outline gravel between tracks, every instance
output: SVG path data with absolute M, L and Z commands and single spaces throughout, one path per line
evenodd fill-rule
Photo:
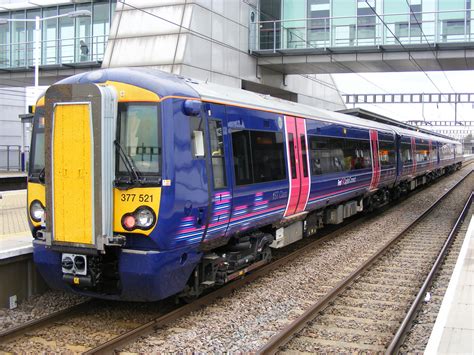
M 417 217 L 418 213 L 432 203 L 445 191 L 473 168 L 467 167 L 454 175 L 444 178 L 436 184 L 413 196 L 379 216 L 334 239 L 321 243 L 317 249 L 306 252 L 299 259 L 288 265 L 237 290 L 229 297 L 224 298 L 165 327 L 152 335 L 142 338 L 125 348 L 125 352 L 150 352 L 158 350 L 164 352 L 216 352 L 255 351 L 260 347 L 273 335 L 303 312 L 371 255 L 382 245 L 401 231 Z M 470 176 L 471 186 L 474 180 L 474 176 Z
M 0 308 L 0 331 L 3 331 L 18 325 L 23 324 L 29 321 L 40 318 L 66 308 L 87 300 L 87 298 L 73 294 L 59 291 L 47 291 L 46 293 L 33 296 L 19 304 L 17 308 L 12 310 L 4 308 Z
M 414 321 L 413 325 L 400 349 L 401 353 L 422 353 L 426 347 L 439 311 L 453 271 L 457 261 L 471 218 L 474 214 L 474 204 L 470 209 L 460 230 L 453 243 L 428 292 L 429 292 L 431 297 L 430 301 L 424 303 L 418 312 L 417 316 Z

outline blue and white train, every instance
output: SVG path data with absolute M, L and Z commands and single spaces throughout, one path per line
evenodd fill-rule
M 341 223 L 344 219 L 364 210 L 377 208 L 413 189 L 461 166 L 461 145 L 456 141 L 436 135 L 289 102 L 250 92 L 192 80 L 150 69 L 116 68 L 76 75 L 51 86 L 36 105 L 28 184 L 28 215 L 34 239 L 34 261 L 41 274 L 51 287 L 100 298 L 139 301 L 154 301 L 174 295 L 197 296 L 210 287 L 223 284 L 269 261 L 272 248 L 283 247 L 315 232 L 324 225 Z

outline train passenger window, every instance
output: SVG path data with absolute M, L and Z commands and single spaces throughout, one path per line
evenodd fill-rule
M 404 164 L 411 164 L 412 162 L 412 158 L 411 143 L 406 142 L 402 142 L 401 146 L 402 156 L 402 160 Z
M 311 175 L 318 175 L 335 172 L 345 171 L 345 163 L 343 147 L 344 140 L 339 138 L 318 137 L 314 136 L 308 136 L 310 152 L 310 159 Z
M 427 144 L 417 144 L 416 147 L 416 161 L 419 162 L 425 162 L 429 161 L 429 145 Z
M 212 165 L 214 180 L 214 189 L 224 188 L 227 186 L 227 182 L 225 168 L 224 152 L 223 133 L 222 123 L 221 120 L 211 119 L 209 121 L 209 128 L 211 151 L 211 155 Z
M 119 141 L 126 153 L 133 163 L 138 173 L 144 175 L 155 175 L 159 174 L 159 163 L 161 159 L 161 147 L 158 133 L 159 127 L 158 106 L 155 104 L 129 103 L 129 104 L 119 104 L 119 120 L 118 133 Z M 129 174 L 123 159 L 118 159 L 118 167 L 117 165 L 118 174 Z
M 235 175 L 236 185 L 242 185 L 251 184 L 253 181 L 252 171 L 251 152 L 250 139 L 248 131 L 245 131 L 236 131 L 232 132 L 233 159 Z
M 254 183 L 272 181 L 277 181 L 286 178 L 286 173 L 284 157 L 284 151 L 283 134 L 276 132 L 250 131 L 254 177 Z
M 379 154 L 380 162 L 382 167 L 393 166 L 394 166 L 396 161 L 395 150 L 395 145 L 393 141 L 385 141 L 379 140 Z
M 237 186 L 255 183 L 281 180 L 286 178 L 286 174 L 284 154 L 283 134 L 278 132 L 251 131 L 246 130 L 232 131 L 232 140 L 235 178 L 235 182 Z
M 368 141 L 349 139 L 340 139 L 344 141 L 344 150 L 345 170 L 354 170 L 363 169 L 371 167 L 370 141 Z
M 371 163 L 370 142 L 362 140 L 327 137 L 308 136 L 310 152 L 310 156 L 311 174 L 318 175 L 337 172 L 371 168 Z

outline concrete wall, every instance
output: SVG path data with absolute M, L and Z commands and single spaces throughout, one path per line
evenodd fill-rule
M 258 91 L 333 110 L 345 108 L 341 98 L 330 75 L 285 75 L 277 71 L 259 68 L 255 57 L 249 54 L 249 21 L 251 11 L 255 11 L 256 0 L 179 0 L 128 0 L 126 5 L 118 2 L 115 15 L 111 28 L 109 42 L 102 67 L 139 66 L 148 66 L 194 78 L 234 87 L 252 89 L 258 87 Z

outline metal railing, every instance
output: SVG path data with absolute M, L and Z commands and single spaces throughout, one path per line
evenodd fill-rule
M 108 35 L 102 35 L 100 36 L 76 37 L 71 38 L 48 40 L 41 41 L 41 65 L 49 65 L 98 61 L 102 61 L 107 45 Z M 34 66 L 34 41 L 27 41 L 7 44 L 0 44 L 0 68 L 19 68 L 23 67 L 28 68 Z M 86 45 L 81 45 L 82 40 Z
M 29 146 L 24 147 L 24 151 L 22 153 L 20 145 L 0 145 L 0 171 L 26 171 L 27 169 L 29 158 Z
M 461 43 L 474 41 L 474 26 L 471 26 L 471 22 L 474 18 L 474 10 L 463 10 L 378 14 L 382 21 L 374 14 L 355 16 L 343 16 L 262 21 L 251 23 L 255 30 L 250 33 L 255 33 L 257 38 L 251 42 L 255 46 L 250 50 L 275 52 L 279 50 L 326 48 L 335 47 L 379 46 L 386 45 L 399 45 L 400 41 L 404 45 L 416 44 Z

